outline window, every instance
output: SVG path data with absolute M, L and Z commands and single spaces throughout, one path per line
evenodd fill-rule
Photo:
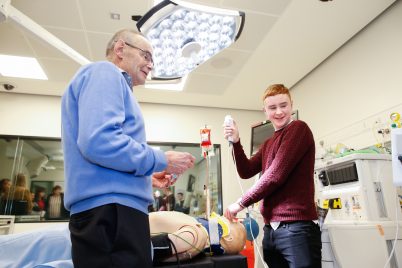
M 69 214 L 64 208 L 63 200 L 64 184 L 64 158 L 60 139 L 30 137 L 0 136 L 0 215 L 16 215 L 15 222 L 58 221 L 68 220 Z M 195 167 L 183 174 L 170 189 L 154 189 L 155 202 L 150 207 L 150 211 L 161 210 L 175 210 L 197 216 L 205 214 L 206 197 L 204 189 L 207 174 L 209 178 L 209 185 L 211 200 L 211 211 L 222 214 L 221 176 L 220 145 L 214 145 L 214 155 L 211 159 L 207 169 L 206 159 L 202 158 L 200 144 L 186 143 L 166 143 L 150 142 L 150 145 L 157 147 L 164 151 L 170 150 L 191 152 L 197 159 Z
M 179 211 L 194 216 L 205 216 L 207 201 L 205 187 L 207 180 L 207 175 L 209 180 L 208 189 L 210 193 L 210 202 L 211 212 L 215 212 L 222 215 L 222 205 L 221 154 L 220 145 L 214 145 L 213 152 L 210 160 L 203 158 L 199 143 L 149 143 L 153 146 L 159 147 L 161 150 L 166 151 L 170 150 L 188 152 L 196 157 L 195 166 L 181 175 L 175 184 L 169 189 L 162 189 L 154 188 L 154 203 L 149 207 L 149 211 Z
M 29 222 L 49 220 L 68 220 L 68 213 L 64 208 L 63 201 L 64 179 L 64 168 L 63 155 L 60 139 L 48 139 L 24 137 L 6 136 L 0 136 L 0 190 L 1 194 L 0 211 L 0 215 L 16 215 L 15 222 Z

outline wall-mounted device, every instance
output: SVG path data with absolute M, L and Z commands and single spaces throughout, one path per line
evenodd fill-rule
M 325 222 L 340 221 L 361 222 L 368 221 L 391 220 L 395 219 L 396 199 L 397 194 L 396 189 L 392 183 L 392 164 L 390 155 L 374 154 L 354 154 L 344 157 L 331 160 L 315 168 L 316 201 L 322 207 L 330 209 L 326 218 Z M 397 218 L 401 219 L 400 210 Z
M 402 234 L 395 235 L 402 226 L 401 208 L 397 202 L 397 193 L 396 188 L 393 184 L 392 165 L 391 156 L 383 154 L 354 154 L 330 160 L 316 165 L 314 177 L 316 192 L 315 198 L 319 206 L 329 210 L 322 227 L 322 259 L 323 267 L 361 267 L 370 268 L 383 267 L 390 259 L 390 267 L 397 267 L 402 268 Z M 395 251 L 391 250 L 396 243 Z

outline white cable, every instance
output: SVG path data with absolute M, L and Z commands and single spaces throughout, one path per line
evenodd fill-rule
M 240 178 L 238 174 L 237 169 L 236 160 L 234 154 L 234 150 L 232 144 L 233 143 L 229 143 L 229 149 L 231 152 L 234 163 L 236 169 L 236 173 L 237 181 L 239 185 L 240 191 L 241 189 L 242 197 L 244 194 L 244 190 L 241 183 Z
M 398 195 L 396 195 L 397 204 L 395 213 L 395 217 L 396 229 L 395 237 L 392 249 L 386 262 L 384 266 L 384 268 L 386 268 L 388 265 L 394 254 L 394 253 L 397 243 L 399 231 L 398 213 L 398 210 L 401 209 L 400 203 Z
M 252 230 L 251 225 L 251 220 L 249 226 L 249 227 L 251 235 L 253 239 L 254 244 L 260 259 L 262 260 L 262 265 L 263 263 L 264 268 L 268 268 L 259 249 L 259 247 L 255 237 Z M 231 151 L 235 167 L 236 168 L 237 168 L 236 159 L 234 155 L 234 151 L 233 148 L 232 143 L 229 143 L 228 160 L 229 158 L 229 151 Z M 241 179 L 236 169 L 236 176 L 240 189 L 242 193 L 242 197 L 244 194 L 244 190 L 241 184 Z M 252 219 L 250 211 L 248 207 L 246 209 L 249 216 Z M 228 162 L 230 162 L 229 160 Z

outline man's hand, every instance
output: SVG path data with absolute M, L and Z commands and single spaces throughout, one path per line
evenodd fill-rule
M 244 209 L 239 203 L 234 203 L 230 205 L 229 205 L 224 214 L 224 215 L 229 221 L 233 221 L 236 217 L 237 213 Z
M 152 178 L 152 186 L 158 188 L 166 188 L 172 185 L 176 182 L 177 178 L 178 177 L 174 178 L 172 174 L 167 174 L 166 171 L 162 171 L 164 172 L 157 172 L 153 173 Z
M 167 151 L 165 154 L 168 163 L 167 164 L 166 173 L 169 174 L 174 174 L 179 175 L 184 173 L 185 171 L 194 166 L 195 157 L 193 156 L 189 153 L 185 152 Z

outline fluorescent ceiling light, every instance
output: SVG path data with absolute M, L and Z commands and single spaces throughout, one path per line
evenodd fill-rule
M 0 74 L 3 76 L 11 77 L 26 78 L 35 79 L 48 80 L 48 78 L 41 67 L 36 59 L 31 57 L 12 56 L 8 55 L 0 55 Z
M 187 75 L 186 75 L 181 78 L 178 79 L 174 82 L 170 82 L 173 80 L 168 81 L 162 80 L 152 80 L 152 83 L 145 83 L 144 87 L 150 89 L 168 90 L 171 91 L 183 91 L 184 87 L 188 77 Z
M 244 25 L 245 16 L 244 12 L 209 7 L 177 0 L 163 0 L 147 12 L 137 23 L 137 27 L 150 41 L 153 47 L 154 67 L 152 73 L 152 78 L 162 80 L 176 79 L 184 76 L 215 55 L 230 45 L 238 39 L 240 35 Z

